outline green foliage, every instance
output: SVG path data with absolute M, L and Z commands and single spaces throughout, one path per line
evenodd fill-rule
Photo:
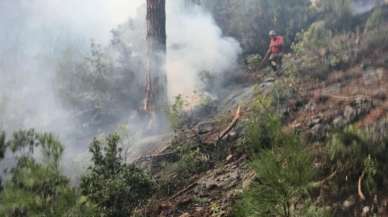
M 3 192 L 0 195 L 0 216 L 34 216 L 38 217 L 47 216 L 47 217 L 54 216 L 96 216 L 95 209 L 93 205 L 86 201 L 82 203 L 79 201 L 80 197 L 74 189 L 70 187 L 68 179 L 62 175 L 56 170 L 47 166 L 41 165 L 37 163 L 33 160 L 28 158 L 20 158 L 17 166 L 12 171 L 10 180 L 5 183 Z
M 140 69 L 141 58 L 132 54 L 132 50 L 124 45 L 121 39 L 115 38 L 115 46 L 112 45 L 104 47 L 92 41 L 89 54 L 85 54 L 76 48 L 71 47 L 64 50 L 63 55 L 57 64 L 55 86 L 59 98 L 65 107 L 74 110 L 78 117 L 83 119 L 89 127 L 101 127 L 105 125 L 109 125 L 112 120 L 121 117 L 122 113 L 137 109 L 143 99 L 143 95 L 138 90 L 143 88 L 143 83 L 141 81 L 143 74 L 137 73 Z
M 333 35 L 333 33 L 326 27 L 326 23 L 323 21 L 319 21 L 314 23 L 304 32 L 298 34 L 298 42 L 292 46 L 299 64 L 294 67 L 297 67 L 296 71 L 300 74 L 309 76 L 314 77 L 321 77 L 327 73 L 330 68 L 330 66 L 327 62 L 326 54 L 328 53 L 327 48 L 330 41 Z
M 388 27 L 383 27 L 385 28 L 380 28 L 368 31 L 364 36 L 362 47 L 362 53 L 367 54 L 376 50 L 384 50 L 388 49 L 388 39 L 386 36 L 388 33 Z
M 92 154 L 92 159 L 93 165 L 89 167 L 87 174 L 81 178 L 81 186 L 82 193 L 95 203 L 97 204 L 102 216 L 111 217 L 128 217 L 134 209 L 144 203 L 152 193 L 152 182 L 149 176 L 147 175 L 141 170 L 132 165 L 127 165 L 121 155 L 122 149 L 118 146 L 119 140 L 119 136 L 113 134 L 104 141 L 94 140 L 90 147 L 90 151 Z
M 256 178 L 249 188 L 242 194 L 241 198 L 237 203 L 234 210 L 234 216 L 238 217 L 259 216 L 280 216 L 284 217 L 317 216 L 329 216 L 327 210 L 317 207 L 309 193 L 317 171 L 313 167 L 313 157 L 309 150 L 305 147 L 296 134 L 292 133 L 287 133 L 282 130 L 282 124 L 279 117 L 273 112 L 274 104 L 272 97 L 264 97 L 258 96 L 252 104 L 251 107 L 253 111 L 249 118 L 244 131 L 243 147 L 246 147 L 246 152 L 251 155 L 252 162 L 251 164 L 256 173 Z
M 286 135 L 281 132 L 281 121 L 279 117 L 271 111 L 273 103 L 272 99 L 269 97 L 264 97 L 258 96 L 251 106 L 253 109 L 253 113 L 250 117 L 245 123 L 244 132 L 243 134 L 244 136 L 241 142 L 241 145 L 245 152 L 253 157 L 264 149 L 272 148 L 275 145 L 281 145 L 286 139 Z
M 352 1 L 354 0 L 323 0 L 325 1 L 321 1 L 321 5 L 319 6 L 320 18 L 324 20 L 327 24 L 330 29 L 335 31 L 338 32 L 351 29 L 353 23 L 352 22 L 353 15 L 352 14 Z
M 381 28 L 382 25 L 384 21 L 384 14 L 382 8 L 378 7 L 380 8 L 375 9 L 370 16 L 369 16 L 365 26 L 365 32 L 378 29 Z
M 388 171 L 386 158 L 386 154 L 388 150 L 388 140 L 386 136 L 380 137 L 376 137 L 376 132 L 373 128 L 367 129 L 360 129 L 350 126 L 341 131 L 334 134 L 331 138 L 327 146 L 329 155 L 331 160 L 330 165 L 332 165 L 332 170 L 335 170 L 344 177 L 349 177 L 352 179 L 349 181 L 355 185 L 359 177 L 363 172 L 365 175 L 365 183 L 369 194 L 373 194 L 377 189 L 381 189 L 385 179 L 385 175 Z M 340 190 L 345 192 L 350 189 L 344 188 Z
M 17 154 L 17 165 L 11 171 L 4 184 L 3 189 L 0 193 L 0 216 L 4 216 L 15 217 L 20 216 L 43 217 L 59 216 L 68 217 L 72 216 L 77 217 L 84 216 L 96 217 L 95 206 L 86 199 L 82 200 L 80 196 L 75 189 L 70 186 L 68 178 L 62 175 L 59 169 L 59 163 L 63 150 L 63 146 L 53 135 L 45 133 L 38 133 L 33 130 L 15 132 L 12 139 L 6 143 L 8 147 Z M 36 150 L 40 151 L 40 156 L 43 163 L 39 163 L 32 155 Z
M 292 46 L 295 53 L 296 71 L 301 75 L 316 78 L 325 79 L 330 71 L 337 70 L 349 66 L 358 61 L 361 53 L 361 48 L 360 33 L 347 32 L 338 34 L 336 34 L 330 29 L 325 21 L 319 21 L 312 24 L 310 28 L 304 32 L 299 34 L 299 41 Z
M 326 216 L 326 211 L 320 208 L 316 207 L 314 203 L 310 202 L 311 198 L 309 192 L 313 182 L 316 172 L 313 166 L 313 158 L 309 151 L 305 148 L 297 135 L 293 133 L 286 133 L 282 131 L 282 124 L 278 116 L 273 113 L 273 101 L 271 97 L 259 97 L 252 103 L 253 112 L 248 119 L 245 129 L 243 143 L 243 147 L 247 147 L 246 152 L 251 155 L 252 162 L 252 166 L 256 173 L 256 179 L 247 191 L 244 192 L 234 209 L 234 216 L 238 217 L 259 216 L 280 216 L 284 217 L 301 216 Z
M 192 176 L 194 174 L 199 173 L 208 169 L 207 158 L 204 154 L 201 153 L 199 149 L 194 149 L 196 150 L 186 151 L 181 154 L 181 159 L 177 163 L 177 173 L 180 177 L 184 178 L 184 177 L 188 178 Z
M 214 202 L 213 202 L 210 207 L 211 212 L 211 214 L 212 212 L 211 217 L 221 217 L 225 215 L 225 214 L 220 205 L 218 204 L 220 203 Z
M 311 210 L 314 207 L 313 204 L 308 202 L 310 197 L 308 192 L 310 184 L 313 182 L 315 172 L 312 166 L 312 157 L 296 139 L 290 140 L 288 144 L 284 144 L 281 146 L 276 146 L 271 149 L 263 150 L 259 155 L 257 159 L 251 163 L 256 172 L 257 180 L 252 185 L 249 190 L 244 193 L 235 210 L 235 216 L 239 217 L 248 216 L 280 216 L 284 217 L 299 216 L 314 216 Z M 315 207 L 318 212 L 322 214 L 322 210 Z
M 374 159 L 371 155 L 367 155 L 369 156 L 364 160 L 363 165 L 364 170 L 365 174 L 365 182 L 369 193 L 370 192 L 375 192 L 377 191 L 377 187 L 375 179 L 377 174 L 378 166 L 376 159 Z
M 245 139 L 244 143 L 248 145 L 248 150 L 251 150 L 247 153 L 251 153 L 253 154 L 258 153 L 265 148 L 270 148 L 277 143 L 280 138 L 280 121 L 277 117 L 272 114 L 265 113 L 261 113 L 248 121 L 245 131 L 244 138 Z
M 170 107 L 167 113 L 170 124 L 172 128 L 176 130 L 177 129 L 181 128 L 183 126 L 184 118 L 184 109 L 185 103 L 183 98 L 182 95 L 179 95 L 175 97 L 175 101 Z
M 161 174 L 159 181 L 160 188 L 160 192 L 165 195 L 169 195 L 178 189 L 183 187 L 189 183 L 194 174 L 198 174 L 205 171 L 209 169 L 209 157 L 203 153 L 201 151 L 198 147 L 193 149 L 190 145 L 187 144 L 179 146 L 177 149 L 179 161 L 178 159 L 176 162 L 167 163 L 163 166 Z
M 63 153 L 64 149 L 62 144 L 55 138 L 55 136 L 49 133 L 38 133 L 33 129 L 28 130 L 21 130 L 14 133 L 12 140 L 7 143 L 7 146 L 14 152 L 23 152 L 27 154 L 31 154 L 34 152 L 34 148 L 38 148 L 41 152 L 42 156 L 42 160 L 44 164 L 57 168 L 59 167 L 59 162 Z
M 309 0 L 274 0 L 270 1 L 266 0 L 245 0 L 241 1 L 231 0 L 204 0 L 203 5 L 213 13 L 215 19 L 222 29 L 225 34 L 232 36 L 238 40 L 246 53 L 264 53 L 268 48 L 268 40 L 269 42 L 268 32 L 273 29 L 285 36 L 286 42 L 289 46 L 293 42 L 295 35 L 311 23 L 314 14 L 310 7 L 311 4 Z
M 304 50 L 309 48 L 312 49 L 318 49 L 326 46 L 332 37 L 333 35 L 332 31 L 326 27 L 326 23 L 323 21 L 318 21 L 314 23 L 307 29 L 307 30 L 298 36 L 300 40 L 293 48 L 296 53 L 301 53 L 306 51 Z
M 74 51 L 69 49 L 65 51 L 62 63 L 59 64 L 58 69 L 58 77 L 62 80 L 59 87 L 59 92 L 63 97 L 65 103 L 72 106 L 83 107 L 84 104 L 97 110 L 100 109 L 104 109 L 110 103 L 112 99 L 108 94 L 113 86 L 112 72 L 113 70 L 112 61 L 108 55 L 103 50 L 101 46 L 92 42 L 91 47 L 91 53 L 82 61 L 82 57 Z

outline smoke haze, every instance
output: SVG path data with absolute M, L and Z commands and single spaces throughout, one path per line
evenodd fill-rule
M 55 133 L 66 144 L 71 144 L 70 152 L 82 152 L 86 151 L 87 142 L 92 138 L 87 138 L 82 141 L 73 141 L 74 134 L 80 134 L 82 122 L 76 118 L 72 110 L 62 106 L 61 100 L 55 93 L 55 73 L 57 65 L 65 49 L 73 47 L 85 54 L 89 52 L 90 38 L 105 46 L 109 46 L 111 37 L 110 30 L 121 24 L 120 28 L 128 31 L 127 37 L 123 37 L 124 43 L 128 45 L 133 45 L 135 54 L 144 52 L 145 38 L 145 13 L 144 0 L 65 0 L 2 0 L 0 4 L 0 13 L 2 14 L 0 36 L 0 72 L 1 76 L 0 85 L 0 123 L 2 128 L 8 132 L 22 128 L 34 128 Z M 221 75 L 224 71 L 232 72 L 241 49 L 237 41 L 231 38 L 224 37 L 210 14 L 205 10 L 198 6 L 188 8 L 184 6 L 182 0 L 167 1 L 167 22 L 168 48 L 167 67 L 169 86 L 169 93 L 171 98 L 179 94 L 189 95 L 200 88 L 198 74 L 204 70 L 217 75 Z M 138 24 L 129 28 L 128 17 Z M 125 123 L 128 118 L 130 111 L 121 120 Z M 138 90 L 135 94 L 144 94 Z M 83 147 L 78 147 L 81 143 Z
M 187 96 L 192 95 L 194 91 L 199 90 L 200 85 L 198 75 L 204 71 L 209 72 L 215 75 L 220 75 L 227 72 L 232 72 L 237 63 L 238 55 L 242 52 L 239 43 L 235 40 L 228 37 L 224 37 L 221 30 L 216 24 L 210 13 L 198 6 L 188 7 L 180 1 L 168 1 L 167 7 L 168 25 L 167 29 L 168 39 L 168 46 L 167 67 L 169 83 L 169 92 L 171 97 L 181 94 Z

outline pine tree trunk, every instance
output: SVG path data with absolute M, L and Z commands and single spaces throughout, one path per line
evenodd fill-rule
M 165 65 L 166 67 L 166 23 L 165 0 L 147 0 L 147 15 L 146 19 L 147 23 L 147 34 L 146 38 L 147 42 L 147 47 L 146 76 L 146 95 L 144 105 L 144 111 L 158 115 L 158 113 L 163 112 L 166 107 L 168 102 L 167 93 L 167 79 Z

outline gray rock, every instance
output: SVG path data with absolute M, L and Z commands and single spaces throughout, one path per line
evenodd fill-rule
M 324 138 L 326 133 L 327 127 L 325 124 L 317 124 L 311 128 L 311 132 L 313 136 L 317 139 L 321 139 Z
M 354 206 L 356 202 L 354 197 L 352 196 L 351 196 L 343 202 L 342 206 L 345 210 L 350 208 L 350 207 Z
M 200 122 L 196 127 L 196 131 L 197 129 L 198 134 L 205 134 L 214 130 L 215 126 L 215 124 L 216 123 L 212 122 L 206 121 L 208 122 Z
M 336 128 L 340 128 L 345 126 L 346 124 L 346 123 L 343 117 L 341 116 L 336 117 L 333 121 L 333 126 Z
M 344 110 L 344 111 L 343 115 L 346 123 L 350 123 L 351 122 L 357 117 L 357 113 L 355 109 L 352 109 L 354 108 L 350 106 L 346 106 Z
M 366 207 L 363 207 L 362 211 L 362 215 L 363 217 L 366 216 L 364 217 L 368 216 L 368 215 L 370 211 L 370 207 L 369 206 L 364 206 Z

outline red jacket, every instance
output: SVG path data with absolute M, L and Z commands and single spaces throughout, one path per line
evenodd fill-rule
M 270 49 L 272 54 L 276 54 L 282 52 L 282 49 L 284 45 L 284 38 L 281 36 L 276 36 L 272 39 L 271 40 L 270 45 Z

